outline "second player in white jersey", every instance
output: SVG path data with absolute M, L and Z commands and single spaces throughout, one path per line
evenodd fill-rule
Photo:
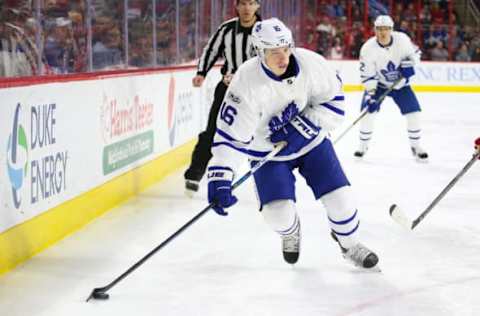
M 359 137 L 360 141 L 358 150 L 353 154 L 359 159 L 363 158 L 368 149 L 373 134 L 374 122 L 382 102 L 382 97 L 385 93 L 394 100 L 407 122 L 407 131 L 412 153 L 418 161 L 424 162 L 428 161 L 428 155 L 420 144 L 421 140 L 420 105 L 414 93 L 409 84 L 410 79 L 415 73 L 414 67 L 420 62 L 420 51 L 411 41 L 406 34 L 393 31 L 393 21 L 389 16 L 381 15 L 376 18 L 374 25 L 376 35 L 368 40 L 362 47 L 360 53 L 360 74 L 365 91 L 361 106 L 362 110 L 366 108 L 368 112 L 361 122 Z
M 300 251 L 300 219 L 296 212 L 295 177 L 292 170 L 297 169 L 305 179 L 316 199 L 320 200 L 326 208 L 332 236 L 338 243 L 345 257 L 365 268 L 373 268 L 379 260 L 376 254 L 358 242 L 359 214 L 352 200 L 349 183 L 338 160 L 331 142 L 326 135 L 343 121 L 344 113 L 344 98 L 341 79 L 322 56 L 304 49 L 294 49 L 291 31 L 276 18 L 255 23 L 252 33 L 258 56 L 244 63 L 238 70 L 229 87 L 217 121 L 217 130 L 212 148 L 213 157 L 208 169 L 208 201 L 214 204 L 214 210 L 221 215 L 227 215 L 224 209 L 236 203 L 237 199 L 232 194 L 232 182 L 239 165 L 249 157 L 252 165 L 256 164 L 255 159 L 267 155 L 273 148 L 274 144 L 283 141 L 288 143 L 273 160 L 266 163 L 254 173 L 255 185 L 262 215 L 266 221 L 281 237 L 284 260 L 292 264 L 297 262 Z
M 386 45 L 382 45 L 375 36 L 371 38 L 362 46 L 360 53 L 360 70 L 362 83 L 367 91 L 374 90 L 379 84 L 385 87 L 390 88 L 396 80 L 400 78 L 401 74 L 399 67 L 402 62 L 409 61 L 410 66 L 416 66 L 420 61 L 421 51 L 411 41 L 405 33 L 393 31 L 391 34 L 390 40 Z M 397 91 L 409 83 L 409 78 L 404 78 L 394 87 Z

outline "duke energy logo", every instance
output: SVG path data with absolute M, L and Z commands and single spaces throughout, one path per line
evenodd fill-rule
M 12 131 L 8 138 L 7 153 L 7 166 L 8 174 L 12 188 L 12 196 L 15 208 L 19 208 L 21 204 L 21 190 L 23 186 L 25 178 L 26 178 L 28 169 L 28 143 L 24 126 L 21 123 L 20 119 L 21 107 L 18 102 L 15 112 L 13 123 Z

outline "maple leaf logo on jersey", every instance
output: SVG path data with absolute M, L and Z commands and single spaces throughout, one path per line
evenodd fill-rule
M 387 69 L 385 70 L 386 69 L 379 70 L 388 82 L 393 82 L 399 79 L 400 77 L 400 73 L 397 69 L 395 65 L 392 61 L 389 61 L 387 65 Z
M 270 120 L 269 125 L 270 131 L 273 133 L 280 130 L 288 124 L 299 112 L 298 108 L 294 101 L 291 101 L 287 106 L 281 113 L 281 117 L 275 116 Z

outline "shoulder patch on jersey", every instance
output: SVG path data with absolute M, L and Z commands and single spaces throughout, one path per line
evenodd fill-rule
M 238 96 L 237 96 L 231 92 L 229 92 L 228 95 L 228 99 L 229 99 L 233 102 L 237 104 L 240 104 L 241 102 L 241 98 Z

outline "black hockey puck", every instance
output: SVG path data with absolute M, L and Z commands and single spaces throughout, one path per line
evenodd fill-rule
M 391 205 L 391 206 L 389 210 L 390 215 L 392 215 L 392 214 L 394 210 L 397 206 L 398 205 L 395 204 Z
M 94 291 L 92 294 L 92 296 L 94 299 L 101 300 L 108 300 L 109 298 L 109 294 L 106 294 L 108 293 L 97 291 L 99 292 Z

